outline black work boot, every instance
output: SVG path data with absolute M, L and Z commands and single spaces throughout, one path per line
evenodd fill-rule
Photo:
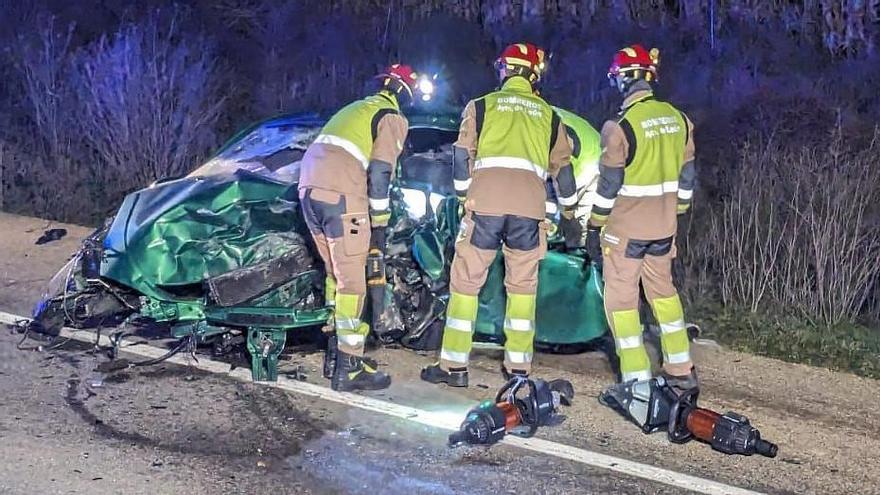
M 467 368 L 452 368 L 448 371 L 442 369 L 439 363 L 435 363 L 422 369 L 420 375 L 422 380 L 435 384 L 444 383 L 453 387 L 468 387 L 468 373 Z
M 529 372 L 525 370 L 513 368 L 509 370 L 502 364 L 502 373 L 505 380 L 509 381 L 515 377 L 528 378 Z
M 699 381 L 694 367 L 693 366 L 687 375 L 679 376 L 671 375 L 664 371 L 660 374 L 669 386 L 675 390 L 679 395 L 690 390 L 699 388 Z
M 376 362 L 371 360 L 338 351 L 335 371 L 331 380 L 331 389 L 339 391 L 368 390 L 386 389 L 391 383 L 391 376 L 377 370 L 375 366 L 370 365 Z

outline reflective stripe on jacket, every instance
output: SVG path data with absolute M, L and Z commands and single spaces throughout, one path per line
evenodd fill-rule
M 482 128 L 479 132 L 479 138 L 474 169 L 505 167 L 513 169 L 533 171 L 542 181 L 546 179 L 553 133 L 554 113 L 552 107 L 539 97 L 534 95 L 528 81 L 520 77 L 514 77 L 507 80 L 500 90 L 489 94 L 478 100 L 484 106 Z
M 386 115 L 390 113 L 399 113 L 397 102 L 392 98 L 380 94 L 376 94 L 354 102 L 344 107 L 333 116 L 322 129 L 315 143 L 336 145 L 345 150 L 361 163 L 365 169 L 368 167 L 379 121 Z
M 607 121 L 602 131 L 602 152 L 599 183 L 590 221 L 594 225 L 607 224 L 607 232 L 616 237 L 643 240 L 663 239 L 675 235 L 677 223 L 679 179 L 684 165 L 694 157 L 690 122 L 684 114 L 668 103 L 656 100 L 650 90 L 641 90 L 627 97 L 617 120 Z
M 682 167 L 688 133 L 687 124 L 681 112 L 668 103 L 656 100 L 651 96 L 647 96 L 635 102 L 622 113 L 619 123 L 630 144 L 623 185 L 619 193 L 622 196 L 642 197 L 647 196 L 660 196 L 664 194 L 677 192 L 679 175 Z

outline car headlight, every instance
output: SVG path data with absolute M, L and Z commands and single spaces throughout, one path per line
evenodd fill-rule
M 427 101 L 431 99 L 434 93 L 435 87 L 434 82 L 430 79 L 424 76 L 418 81 L 417 87 L 423 101 Z

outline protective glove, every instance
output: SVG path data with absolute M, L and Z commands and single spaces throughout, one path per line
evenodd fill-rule
M 682 215 L 687 214 L 689 210 L 691 205 L 689 201 L 688 203 L 679 203 L 677 206 L 677 213 L 678 215 Z
M 586 246 L 585 246 L 587 254 L 591 261 L 601 268 L 603 264 L 601 243 L 600 239 L 601 235 L 601 228 L 592 225 L 588 225 L 587 229 Z
M 575 216 L 576 206 L 562 208 L 559 227 L 562 232 L 563 237 L 565 241 L 565 247 L 568 249 L 576 249 L 582 247 L 581 243 L 582 231 L 581 224 Z
M 557 233 L 560 227 L 556 223 L 549 219 L 545 219 L 544 222 L 546 233 L 548 240 L 552 239 Z

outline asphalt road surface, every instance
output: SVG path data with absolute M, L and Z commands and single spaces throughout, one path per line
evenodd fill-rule
M 683 489 L 505 445 L 484 449 L 446 449 L 447 431 L 335 403 L 171 364 L 101 373 L 94 369 L 106 359 L 88 345 L 72 341 L 55 351 L 17 350 L 20 335 L 0 325 L 0 494 L 108 493 L 425 493 L 429 494 L 632 493 L 683 493 Z M 607 361 L 600 354 L 539 355 L 535 375 L 548 378 L 565 377 L 573 381 L 577 395 L 564 423 L 538 432 L 543 439 L 764 493 L 880 493 L 880 417 L 874 412 L 880 396 L 880 383 L 846 374 L 746 355 L 703 344 L 694 347 L 703 382 L 702 406 L 743 413 L 781 448 L 777 459 L 724 456 L 701 444 L 670 445 L 662 434 L 647 436 L 596 401 L 596 394 L 613 379 Z M 26 316 L 48 278 L 61 266 L 89 230 L 69 225 L 66 238 L 37 247 L 33 243 L 45 229 L 55 227 L 46 221 L 0 214 L 0 311 Z M 383 349 L 374 354 L 395 376 L 391 390 L 368 394 L 383 401 L 459 414 L 480 399 L 490 397 L 501 383 L 497 352 L 479 352 L 472 374 L 472 388 L 463 391 L 421 384 L 417 370 L 434 358 L 396 349 Z M 319 354 L 306 347 L 286 354 L 281 372 L 322 386 Z

